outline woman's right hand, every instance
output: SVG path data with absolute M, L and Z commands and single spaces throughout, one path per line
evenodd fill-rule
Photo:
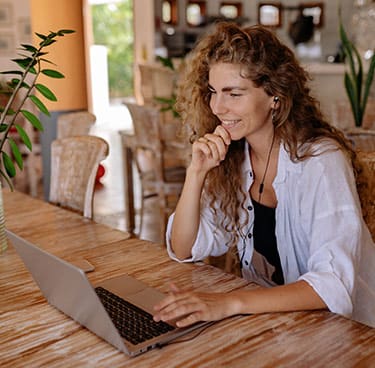
M 231 139 L 229 133 L 221 126 L 217 126 L 212 134 L 206 134 L 194 143 L 192 149 L 192 158 L 187 172 L 184 186 L 176 208 L 171 233 L 171 248 L 178 259 L 182 260 L 191 257 L 192 248 L 198 232 L 200 219 L 200 202 L 202 190 L 206 175 L 211 169 L 219 165 L 221 161 L 225 159 Z
M 230 134 L 219 124 L 215 129 L 213 133 L 209 133 L 200 138 L 193 144 L 192 149 L 192 158 L 190 166 L 192 170 L 193 169 L 197 171 L 206 173 L 212 169 L 217 166 L 225 159 L 231 139 Z

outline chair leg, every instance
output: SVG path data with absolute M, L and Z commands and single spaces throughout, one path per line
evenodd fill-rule
M 140 216 L 139 223 L 139 227 L 138 232 L 137 234 L 140 239 L 141 237 L 141 235 L 143 223 L 144 207 L 144 203 L 145 199 L 146 199 L 142 188 L 141 191 L 141 202 L 140 211 L 139 218 Z
M 150 198 L 153 198 L 157 196 L 157 194 L 151 193 L 153 194 L 146 195 L 143 190 L 143 187 L 141 190 L 141 204 L 140 213 L 139 228 L 137 236 L 141 238 L 141 234 L 143 225 L 144 217 L 144 213 L 145 201 Z
M 167 220 L 168 216 L 167 203 L 167 199 L 164 195 L 160 194 L 159 195 L 160 215 L 160 221 L 159 219 L 160 227 L 160 239 L 161 243 L 165 245 L 165 239 Z

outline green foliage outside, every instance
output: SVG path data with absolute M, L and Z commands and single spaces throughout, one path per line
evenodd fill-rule
M 124 1 L 107 4 L 92 5 L 92 18 L 94 38 L 94 44 L 106 46 L 108 51 L 108 66 L 109 90 L 110 98 L 126 97 L 133 96 L 133 45 L 134 41 L 133 28 L 133 17 L 132 0 L 122 0 Z

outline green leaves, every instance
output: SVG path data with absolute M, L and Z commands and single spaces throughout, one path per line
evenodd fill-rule
M 45 97 L 49 100 L 53 101 L 57 101 L 57 99 L 56 97 L 50 89 L 45 86 L 41 84 L 35 84 L 35 88 Z
M 174 63 L 173 65 L 173 60 L 170 58 L 163 57 L 159 55 L 157 56 L 157 60 L 161 62 L 163 66 L 164 66 L 172 70 L 175 70 Z
M 64 75 L 59 72 L 55 70 L 47 69 L 45 69 L 40 72 L 47 76 L 53 78 L 64 78 Z
M 37 130 L 42 131 L 43 131 L 43 127 L 39 119 L 32 113 L 26 110 L 20 110 L 21 112 L 24 116 Z
M 9 138 L 9 143 L 14 157 L 17 164 L 22 171 L 23 168 L 23 162 L 21 153 L 17 145 L 13 139 L 11 138 Z
M 7 155 L 7 153 L 3 151 L 2 154 L 2 159 L 7 175 L 11 178 L 15 176 L 16 172 L 15 167 L 13 163 L 11 158 Z
M 15 122 L 18 116 L 21 113 L 25 119 L 26 124 L 29 122 L 34 130 L 43 131 L 43 127 L 38 117 L 32 112 L 24 108 L 25 101 L 29 99 L 38 110 L 45 115 L 50 116 L 48 109 L 42 100 L 32 92 L 36 90 L 40 93 L 42 97 L 50 101 L 58 101 L 55 95 L 46 85 L 36 82 L 41 74 L 49 78 L 60 79 L 64 78 L 64 75 L 55 69 L 47 68 L 42 68 L 43 64 L 47 64 L 51 65 L 54 64 L 45 57 L 49 54 L 44 49 L 57 42 L 57 38 L 76 32 L 72 30 L 63 29 L 56 32 L 51 32 L 46 35 L 39 33 L 35 34 L 42 40 L 37 47 L 27 44 L 21 44 L 19 57 L 11 60 L 21 69 L 16 69 L 0 72 L 0 74 L 14 76 L 6 83 L 6 89 L 0 88 L 0 95 L 8 96 L 8 101 L 5 105 L 0 107 L 0 175 L 4 177 L 12 189 L 11 178 L 16 175 L 15 163 L 22 171 L 23 167 L 22 151 L 17 144 L 24 144 L 31 152 L 32 148 L 32 143 L 24 128 Z M 3 147 L 7 141 L 9 145 L 11 155 L 4 151 Z M 9 136 L 13 126 L 16 128 Z M 1 160 L 5 171 L 1 169 Z M 22 95 L 19 93 L 22 89 Z
M 50 116 L 50 114 L 47 108 L 43 103 L 38 97 L 34 95 L 30 95 L 29 97 L 30 99 L 41 112 L 48 116 Z
M 32 144 L 30 139 L 25 131 L 22 127 L 17 124 L 15 124 L 15 127 L 22 141 L 31 152 L 32 148 Z

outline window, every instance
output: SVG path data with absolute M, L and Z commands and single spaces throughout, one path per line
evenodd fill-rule
M 206 15 L 206 1 L 191 0 L 187 2 L 186 11 L 186 17 L 188 25 L 195 27 L 200 26 L 204 24 L 204 19 Z
M 226 18 L 234 19 L 242 16 L 242 3 L 238 3 L 222 2 L 220 5 L 219 11 L 220 15 L 224 16 Z
M 304 3 L 299 6 L 301 6 L 303 15 L 308 16 L 312 16 L 314 25 L 319 28 L 323 26 L 323 17 L 324 3 L 320 2 L 315 2 L 317 3 Z
M 258 23 L 264 25 L 264 26 L 275 27 L 281 27 L 282 23 L 281 18 L 281 13 L 282 7 L 281 3 L 273 3 L 269 2 L 271 3 L 260 3 L 258 6 Z
M 164 0 L 162 3 L 162 19 L 163 23 L 174 25 L 178 24 L 177 4 L 177 0 Z

